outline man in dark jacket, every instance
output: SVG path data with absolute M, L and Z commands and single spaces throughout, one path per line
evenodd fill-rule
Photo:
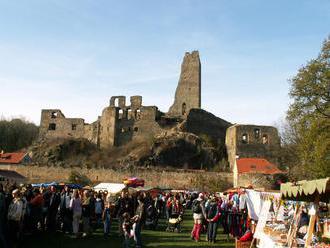
M 220 213 L 218 203 L 215 198 L 215 197 L 212 196 L 210 200 L 210 203 L 208 207 L 206 212 L 207 216 L 208 225 L 207 234 L 207 241 L 210 242 L 215 243 L 216 241 L 216 235 L 217 231 L 218 221 L 220 217 Z
M 70 209 L 70 201 L 72 197 L 70 190 L 68 186 L 65 186 L 63 192 L 61 193 L 60 212 L 60 216 L 63 224 L 62 229 L 63 233 L 64 232 L 72 233 L 72 212 Z
M 122 230 L 121 226 L 122 226 L 123 217 L 122 217 L 124 213 L 128 213 L 131 216 L 133 216 L 134 212 L 134 205 L 132 200 L 129 196 L 129 195 L 128 191 L 122 191 L 121 196 L 118 200 L 116 204 L 117 211 L 117 215 L 119 222 L 119 230 L 120 234 L 122 234 Z
M 47 230 L 52 232 L 57 230 L 56 229 L 57 219 L 56 219 L 58 211 L 58 208 L 60 204 L 60 196 L 55 187 L 53 186 L 50 187 L 49 198 L 49 203 L 47 215 Z

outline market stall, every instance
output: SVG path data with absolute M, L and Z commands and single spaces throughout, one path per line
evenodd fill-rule
M 258 222 L 254 236 L 258 248 L 287 247 L 330 247 L 326 240 L 330 238 L 329 232 L 330 222 L 328 205 L 330 198 L 330 182 L 329 178 L 307 181 L 306 180 L 293 183 L 286 183 L 281 185 L 281 199 L 279 203 L 276 201 L 271 205 L 264 202 L 258 218 Z M 257 199 L 252 201 L 258 204 Z
M 280 191 L 261 190 L 242 188 L 233 188 L 224 192 L 223 195 L 226 196 L 223 200 L 224 204 L 222 213 L 222 223 L 225 233 L 229 234 L 236 239 L 236 248 L 249 247 L 257 239 L 253 239 L 253 234 L 258 237 L 263 234 L 263 229 L 268 219 L 273 218 L 275 214 L 269 216 L 269 209 L 276 209 L 280 201 Z M 258 222 L 257 228 L 254 224 Z
M 309 247 L 313 244 L 321 242 L 323 238 L 328 239 L 330 238 L 329 230 L 330 224 L 330 215 L 328 205 L 330 202 L 330 178 L 325 178 L 323 179 L 313 180 L 309 181 L 305 180 L 294 183 L 286 183 L 281 185 L 281 193 L 282 199 L 298 202 L 296 208 L 295 215 L 289 230 L 288 239 L 288 243 L 289 247 L 294 246 L 297 232 L 297 224 L 301 219 L 303 212 L 301 201 L 307 203 L 309 220 L 306 236 L 301 242 L 305 242 L 304 247 Z M 320 206 L 323 206 L 323 212 L 320 211 Z M 314 237 L 318 237 L 318 239 L 313 239 L 313 233 Z

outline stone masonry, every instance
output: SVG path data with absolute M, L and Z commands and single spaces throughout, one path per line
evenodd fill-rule
M 125 145 L 132 141 L 141 141 L 152 140 L 156 135 L 169 130 L 181 122 L 185 128 L 182 131 L 210 137 L 213 143 L 217 143 L 217 147 L 226 147 L 228 158 L 230 166 L 232 167 L 237 157 L 258 157 L 265 158 L 276 164 L 278 162 L 276 152 L 279 148 L 280 144 L 277 129 L 269 126 L 244 125 L 232 124 L 213 115 L 201 109 L 201 66 L 198 50 L 191 53 L 186 53 L 181 66 L 181 72 L 179 82 L 175 94 L 174 103 L 166 114 L 159 111 L 156 106 L 143 106 L 142 100 L 142 96 L 130 96 L 130 104 L 126 105 L 126 96 L 112 96 L 109 105 L 103 109 L 102 113 L 95 122 L 87 125 L 82 118 L 66 118 L 60 109 L 42 109 L 41 116 L 39 139 L 68 138 L 85 138 L 101 148 L 105 148 Z
M 278 152 L 280 147 L 280 141 L 276 127 L 267 126 L 247 125 L 235 124 L 227 129 L 226 134 L 226 145 L 229 163 L 231 168 L 233 168 L 236 158 L 249 158 L 253 157 L 258 158 L 264 158 L 277 165 Z
M 201 65 L 198 51 L 194 51 L 191 53 L 186 53 L 183 60 L 181 67 L 181 73 L 178 85 L 175 94 L 175 99 L 173 105 L 169 108 L 168 114 L 174 116 L 180 116 L 184 117 L 188 115 L 190 109 L 197 108 L 201 108 Z

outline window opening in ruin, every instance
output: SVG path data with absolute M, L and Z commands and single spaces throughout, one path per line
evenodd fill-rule
M 120 109 L 118 113 L 119 113 L 118 118 L 118 119 L 122 119 L 123 117 L 124 112 L 123 109 Z
M 243 144 L 247 144 L 248 142 L 248 136 L 245 132 L 242 136 L 242 142 Z
M 129 109 L 127 111 L 127 118 L 128 120 L 132 119 L 132 111 L 133 110 Z
M 182 115 L 185 115 L 186 113 L 186 103 L 183 103 L 182 106 Z
M 115 98 L 114 101 L 114 105 L 115 107 L 119 107 L 119 98 Z
M 260 137 L 260 129 L 254 129 L 254 134 L 256 139 L 259 139 Z
M 49 130 L 56 130 L 56 124 L 54 123 L 50 123 L 48 129 Z
M 51 112 L 51 118 L 57 118 L 58 114 L 57 112 Z
M 135 119 L 138 120 L 141 118 L 141 110 L 139 109 L 138 108 L 135 112 Z
M 131 127 L 128 127 L 128 131 L 130 132 L 131 131 Z
M 134 127 L 134 131 L 137 132 L 138 131 L 138 127 Z
M 72 130 L 76 130 L 77 126 L 77 124 L 72 124 Z
M 264 144 L 268 144 L 268 135 L 263 135 L 262 140 L 263 145 Z

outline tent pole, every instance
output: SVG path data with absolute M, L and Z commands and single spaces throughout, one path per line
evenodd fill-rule
M 304 247 L 310 247 L 310 246 L 312 239 L 313 234 L 316 220 L 316 216 L 318 215 L 319 195 L 318 192 L 315 199 L 315 200 L 313 204 L 315 211 L 316 212 L 312 213 L 310 219 L 308 227 L 306 242 Z

